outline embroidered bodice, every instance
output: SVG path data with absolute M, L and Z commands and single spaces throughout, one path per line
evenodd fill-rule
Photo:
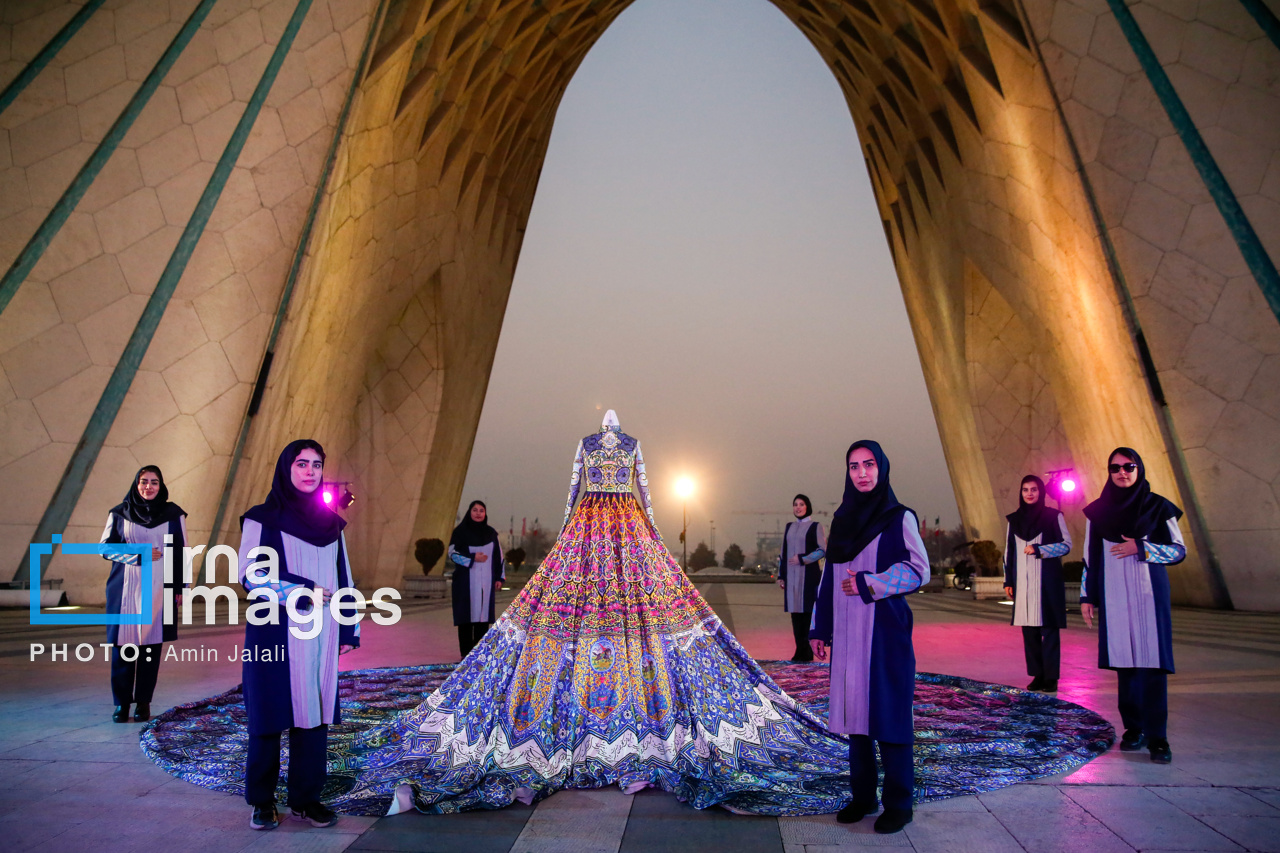
M 567 524 L 585 479 L 587 493 L 604 493 L 631 494 L 633 482 L 639 489 L 642 504 L 652 524 L 652 510 L 643 458 L 638 440 L 614 428 L 607 428 L 581 439 L 575 457 L 564 522 Z

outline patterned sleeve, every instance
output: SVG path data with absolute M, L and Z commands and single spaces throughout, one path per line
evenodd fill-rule
M 859 595 L 868 603 L 894 596 L 908 594 L 928 583 L 931 573 L 926 551 L 918 529 L 916 517 L 909 511 L 903 514 L 903 540 L 909 554 L 908 560 L 896 563 L 881 573 L 862 572 L 857 575 Z
M 270 580 L 266 572 L 259 570 L 249 571 L 259 561 L 250 556 L 250 552 L 261 544 L 262 527 L 260 523 L 251 519 L 245 519 L 243 523 L 242 536 L 238 556 L 242 586 L 252 594 L 255 590 L 264 588 L 274 590 L 283 601 L 290 592 L 302 585 L 278 579 Z
M 579 441 L 574 459 L 569 492 L 562 526 L 562 530 L 567 527 L 575 503 L 579 494 L 581 485 L 581 474 L 584 462 L 583 443 Z
M 637 442 L 635 464 L 636 481 L 640 495 L 642 505 L 653 529 L 656 534 L 657 529 L 653 514 L 652 506 L 645 465 L 639 442 Z
M 1170 541 L 1168 544 L 1157 544 L 1147 540 L 1141 541 L 1143 561 L 1149 563 L 1172 565 L 1182 562 L 1186 555 L 1186 550 L 1179 526 L 1176 518 L 1170 518 L 1167 523 Z
M 117 533 L 114 513 L 109 513 L 105 528 L 99 544 L 126 544 L 121 536 Z M 139 565 L 141 557 L 134 553 L 108 553 L 102 553 L 104 559 L 126 565 Z
M 495 559 L 494 574 L 495 580 L 500 582 L 505 580 L 505 555 L 500 542 L 495 541 L 494 555 Z
M 474 563 L 474 558 L 468 554 L 465 555 L 457 551 L 451 543 L 448 549 L 448 555 L 450 562 L 457 566 L 464 568 L 470 568 Z
M 1064 556 L 1071 551 L 1072 543 L 1071 537 L 1063 513 L 1058 513 L 1058 522 L 1062 541 L 1055 543 L 1036 546 L 1037 555 L 1042 559 L 1060 557 Z

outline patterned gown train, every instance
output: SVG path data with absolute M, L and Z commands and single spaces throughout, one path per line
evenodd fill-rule
M 611 410 L 602 429 L 579 444 L 563 532 L 535 575 L 458 668 L 425 702 L 362 736 L 340 769 L 352 771 L 357 785 L 344 796 L 344 811 L 391 814 L 413 807 L 428 813 L 503 807 L 518 799 L 530 803 L 561 789 L 616 785 L 629 792 L 654 785 L 701 809 L 719 804 L 734 811 L 774 815 L 834 812 L 848 801 L 847 741 L 827 731 L 821 720 L 782 691 L 743 649 L 672 559 L 654 525 L 639 442 L 621 431 Z

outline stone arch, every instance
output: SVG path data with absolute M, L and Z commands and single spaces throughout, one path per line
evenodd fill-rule
M 558 101 L 586 52 L 627 2 L 463 3 L 447 0 L 395 0 L 388 5 L 331 189 L 327 215 L 274 379 L 250 447 L 274 448 L 308 419 L 348 438 L 353 475 L 377 486 L 353 537 L 363 566 L 375 565 L 378 583 L 393 582 L 406 567 L 411 539 L 447 529 L 463 481 L 513 270 Z M 966 270 L 988 280 L 1043 339 L 1071 440 L 1069 464 L 1080 464 L 1085 475 L 1122 433 L 1147 448 L 1164 446 L 1151 406 L 1110 407 L 1115 398 L 1148 399 L 1132 340 L 1116 307 L 1118 298 L 1049 86 L 1012 3 L 780 0 L 777 5 L 808 37 L 840 83 L 856 125 L 918 344 L 965 523 L 980 535 L 997 538 L 1000 526 L 992 496 L 1008 487 L 993 480 L 975 420 L 968 366 L 982 361 L 966 344 Z M 345 424 L 299 413 L 297 399 L 324 400 L 326 412 L 359 411 L 365 422 Z M 398 317 L 410 303 L 436 306 L 430 322 L 407 325 Z M 1205 595 L 1198 571 L 1188 572 L 1186 596 Z M 1172 483 L 1170 463 L 1157 452 L 1155 478 Z M 402 368 L 400 349 L 410 348 L 418 367 Z M 260 481 L 267 461 L 264 457 L 245 481 Z M 422 343 L 440 350 L 436 361 L 419 353 Z M 325 309 L 341 286 L 342 309 Z M 1068 332 L 1050 317 L 1073 318 Z M 380 342 L 363 331 L 386 329 Z M 412 383 L 427 382 L 426 401 Z
M 144 2 L 97 12 L 0 117 L 0 182 L 40 192 L 10 195 L 0 255 L 9 263 L 87 152 L 40 150 L 84 136 L 91 148 L 192 8 L 209 15 L 111 160 L 33 270 L 0 317 L 0 387 L 13 440 L 0 456 L 0 474 L 34 484 L 21 502 L 4 498 L 4 553 L 14 560 L 55 521 L 86 537 L 140 457 L 174 466 L 196 497 L 197 537 L 235 538 L 234 515 L 261 495 L 279 446 L 300 434 L 322 436 L 334 459 L 330 476 L 361 485 L 349 537 L 364 583 L 393 584 L 412 563 L 412 539 L 448 531 L 462 486 L 517 258 L 557 106 L 581 59 L 630 0 L 278 0 L 259 9 L 225 0 L 177 0 L 162 21 Z M 809 39 L 840 85 L 853 119 L 897 272 L 963 520 L 975 534 L 998 539 L 1002 527 L 996 499 L 1038 451 L 1077 467 L 1087 492 L 1097 490 L 1104 453 L 1121 442 L 1144 448 L 1154 484 L 1187 508 L 1192 555 L 1172 576 L 1180 601 L 1228 606 L 1220 561 L 1234 587 L 1253 589 L 1280 541 L 1280 458 L 1249 449 L 1280 446 L 1280 405 L 1275 396 L 1280 330 L 1264 299 L 1280 239 L 1274 185 L 1217 150 L 1228 186 L 1248 209 L 1261 255 L 1236 218 L 1225 222 L 1222 185 L 1203 183 L 1204 163 L 1185 156 L 1186 124 L 1170 125 L 1171 100 L 1184 99 L 1194 126 L 1229 132 L 1270 156 L 1280 143 L 1247 116 L 1280 114 L 1266 78 L 1277 47 L 1236 4 L 1207 2 L 1183 23 L 1138 2 L 1139 34 L 1119 26 L 1116 5 L 1053 0 L 772 0 Z M 135 320 L 241 110 L 255 120 L 160 323 L 106 433 L 88 419 Z M 1021 341 L 1013 357 L 1049 389 L 1057 419 L 1044 435 L 1013 444 L 1019 426 L 984 430 L 983 376 L 1001 374 L 1000 335 Z M 1208 28 L 1253 59 L 1233 71 L 1167 50 L 1179 38 L 1190 44 Z M 77 7 L 62 0 L 43 1 L 31 28 L 52 33 Z M 1143 31 L 1176 77 L 1173 94 L 1153 83 Z M 1023 400 L 1006 385 L 1018 417 L 1044 416 L 1049 398 Z M 253 82 L 279 74 L 265 101 L 251 106 Z M 75 460 L 96 428 L 100 449 L 77 470 Z M 1234 76 L 1215 89 L 1192 74 Z

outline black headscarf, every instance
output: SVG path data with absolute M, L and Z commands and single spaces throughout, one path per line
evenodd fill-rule
M 851 445 L 845 455 L 845 477 L 842 503 L 833 516 L 826 552 L 829 563 L 842 563 L 851 561 L 891 524 L 899 520 L 906 509 L 897 499 L 889 482 L 890 464 L 880 445 L 873 440 L 860 440 Z M 873 454 L 878 468 L 878 479 L 876 485 L 870 492 L 864 493 L 857 490 L 848 471 L 848 456 L 857 448 L 865 448 Z
M 143 467 L 136 473 L 123 501 L 109 511 L 135 524 L 151 529 L 186 514 L 182 508 L 168 501 L 168 491 L 161 471 L 157 466 L 149 465 Z M 148 501 L 142 497 L 138 489 L 138 483 L 143 472 L 153 472 L 160 481 L 159 491 L 154 499 Z
M 806 507 L 806 511 L 804 515 L 799 517 L 797 520 L 802 520 L 811 516 L 813 512 L 812 508 L 812 504 L 808 496 L 801 494 L 797 494 L 793 500 L 793 504 L 796 499 L 803 500 Z
M 324 504 L 322 496 L 323 485 L 311 494 L 301 492 L 292 484 L 291 467 L 304 449 L 312 449 L 324 461 L 325 453 L 321 445 L 312 439 L 294 440 L 283 449 L 276 463 L 270 492 L 265 502 L 252 508 L 241 517 L 241 525 L 247 519 L 256 521 L 264 526 L 274 528 L 318 547 L 323 547 L 337 541 L 347 521 Z
M 1134 539 L 1148 539 L 1171 518 L 1180 518 L 1183 513 L 1176 505 L 1152 491 L 1146 477 L 1145 465 L 1137 452 L 1129 447 L 1118 447 L 1108 455 L 1108 464 L 1117 454 L 1127 457 L 1138 465 L 1136 482 L 1128 488 L 1121 488 L 1112 481 L 1109 474 L 1099 498 L 1086 506 L 1083 512 L 1091 523 L 1094 532 L 1104 539 L 1114 542 L 1121 542 L 1127 536 Z
M 1045 484 L 1037 475 L 1026 475 L 1020 483 L 1018 509 L 1006 516 L 1013 533 L 1024 542 L 1028 542 L 1040 535 L 1044 544 L 1057 540 L 1048 538 L 1056 536 L 1060 539 L 1060 530 L 1057 519 L 1058 511 L 1047 507 Z M 1021 487 L 1030 482 L 1035 483 L 1040 491 L 1036 504 L 1027 504 L 1021 495 Z
M 450 542 L 456 553 L 470 554 L 470 547 L 481 547 L 497 541 L 498 535 L 495 529 L 487 523 L 487 507 L 483 501 L 476 500 L 471 502 L 460 523 L 455 527 Z M 486 521 L 476 522 L 471 517 L 471 510 L 478 505 L 486 509 Z

